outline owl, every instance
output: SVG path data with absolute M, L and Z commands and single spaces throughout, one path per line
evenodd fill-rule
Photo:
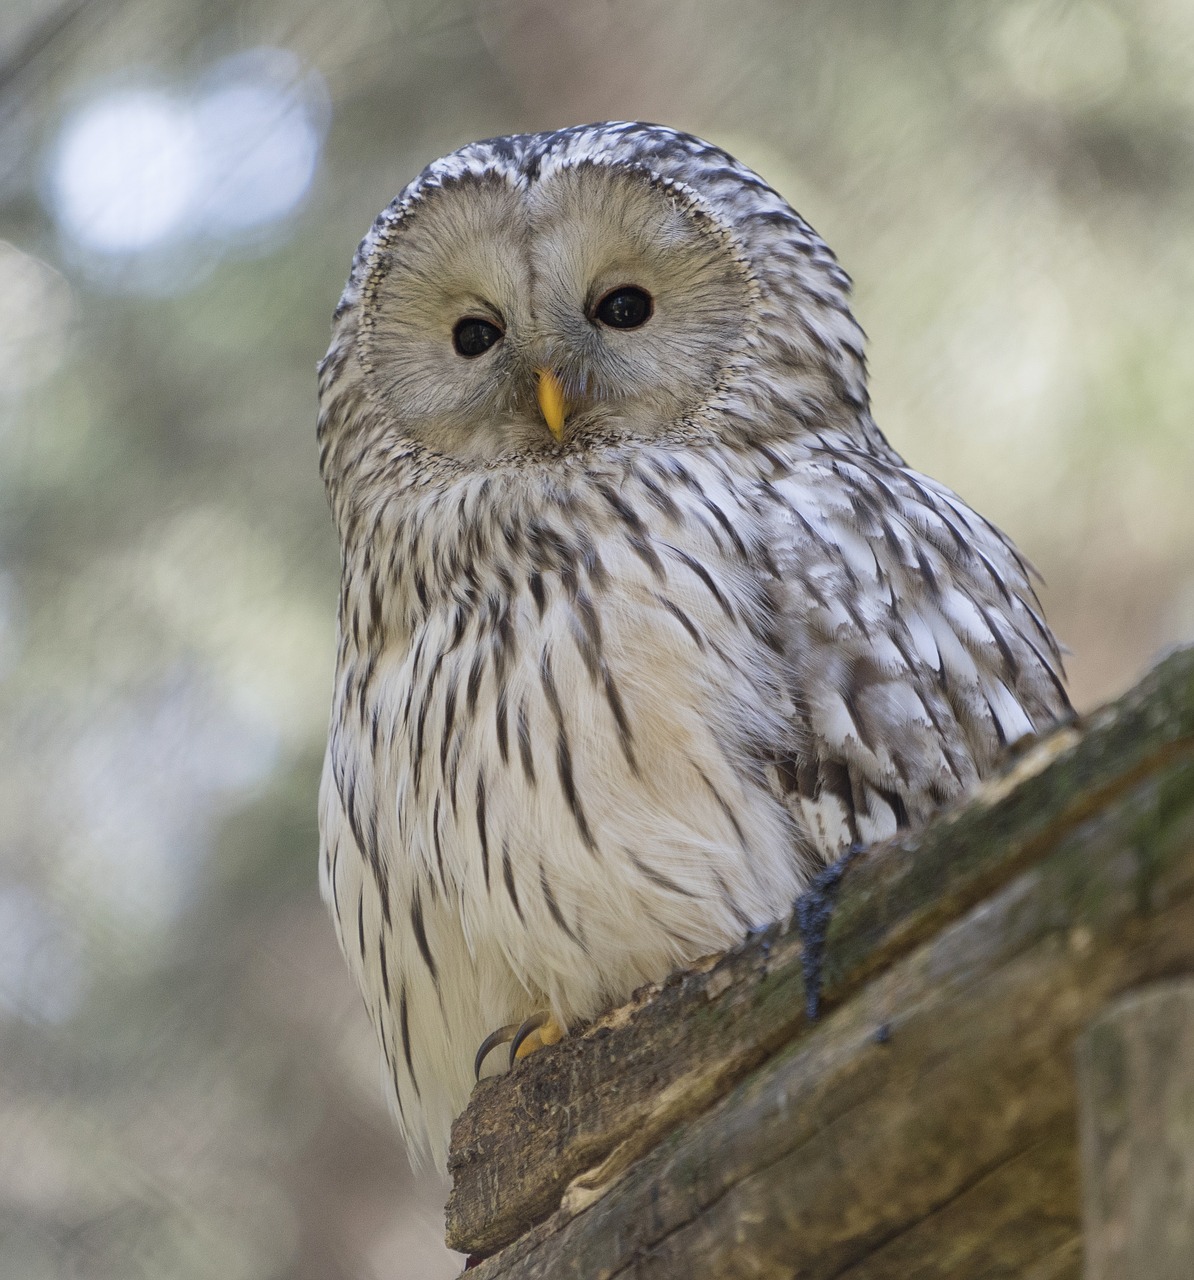
M 1009 745 L 1069 713 L 1058 645 L 1042 616 L 1028 565 L 1007 537 L 946 488 L 905 465 L 870 416 L 862 331 L 849 309 L 849 279 L 819 236 L 764 180 L 717 147 L 665 126 L 606 123 L 473 143 L 427 167 L 378 218 L 358 249 L 319 373 L 318 453 L 343 557 L 334 699 L 320 803 L 322 889 L 379 1038 L 399 1123 L 411 1147 L 443 1165 L 451 1121 L 467 1102 L 476 1070 L 501 1067 L 495 1043 L 512 1040 L 521 1053 L 787 912 L 813 874 L 850 848 L 893 836 L 974 787 Z

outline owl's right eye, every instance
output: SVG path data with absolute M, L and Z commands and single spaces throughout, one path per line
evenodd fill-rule
M 503 336 L 503 331 L 490 321 L 477 317 L 465 317 L 458 321 L 453 330 L 453 345 L 458 354 L 466 358 L 474 358 L 481 355 L 499 341 Z

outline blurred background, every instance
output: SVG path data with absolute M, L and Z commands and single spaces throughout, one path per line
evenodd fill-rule
M 897 448 L 1009 530 L 1045 575 L 1048 615 L 1072 649 L 1072 691 L 1083 710 L 1122 690 L 1169 644 L 1194 637 L 1194 8 L 1187 0 L 384 0 L 4 0 L 0 17 L 0 1276 L 14 1280 L 321 1280 L 452 1276 L 460 1263 L 442 1247 L 441 1184 L 411 1175 L 383 1105 L 376 1048 L 316 893 L 314 805 L 330 687 L 337 562 L 314 455 L 314 370 L 354 248 L 376 213 L 425 162 L 473 138 L 607 118 L 659 119 L 713 139 L 758 169 L 812 221 L 856 279 L 857 313 L 870 334 L 875 414 Z

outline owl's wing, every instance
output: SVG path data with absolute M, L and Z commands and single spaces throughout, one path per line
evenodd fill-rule
M 829 859 L 850 845 L 886 838 L 969 789 L 989 771 L 1004 747 L 1071 714 L 1058 644 L 1045 622 L 1031 582 L 1033 572 L 1006 537 L 942 486 L 898 463 L 825 440 L 798 461 L 779 467 L 763 483 L 780 586 L 778 603 L 797 721 L 797 757 L 780 765 L 779 780 L 792 811 L 805 822 L 821 854 Z

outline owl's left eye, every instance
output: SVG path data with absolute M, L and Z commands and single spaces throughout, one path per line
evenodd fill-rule
M 631 285 L 624 285 L 611 290 L 601 298 L 594 311 L 594 317 L 610 328 L 631 329 L 639 327 L 649 319 L 653 310 L 653 299 L 645 290 Z
M 481 355 L 499 341 L 503 335 L 502 330 L 491 322 L 478 317 L 466 317 L 457 322 L 453 330 L 453 345 L 458 354 L 467 358 L 474 358 Z

